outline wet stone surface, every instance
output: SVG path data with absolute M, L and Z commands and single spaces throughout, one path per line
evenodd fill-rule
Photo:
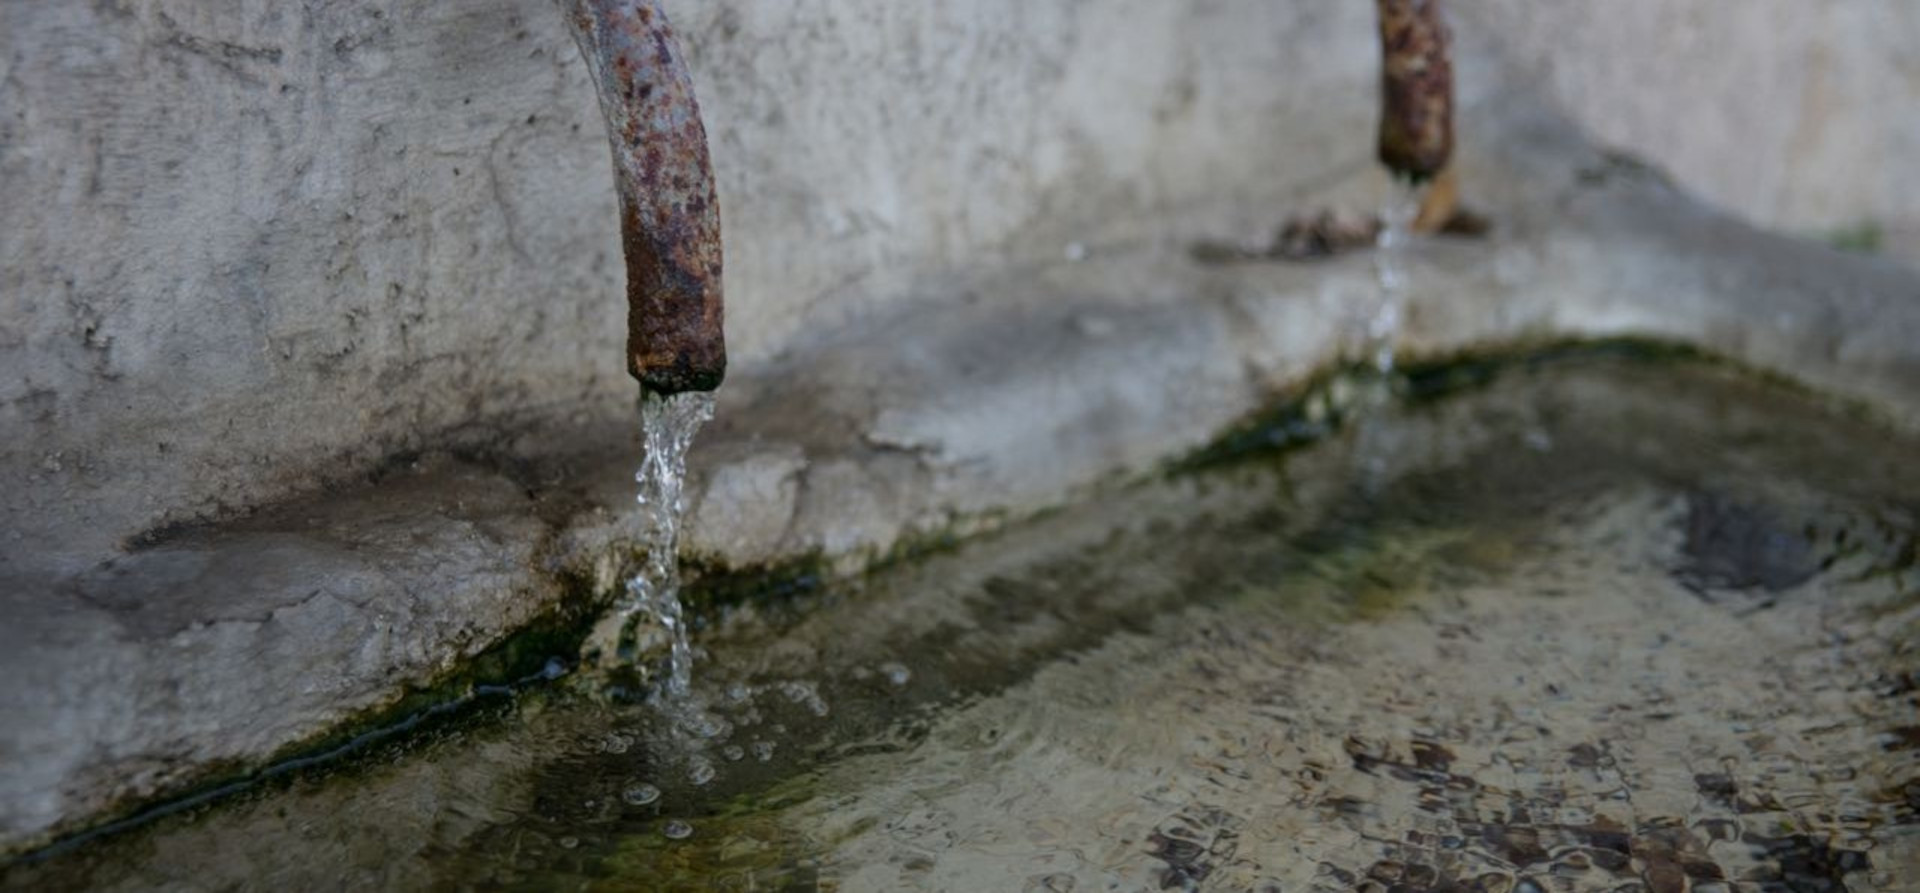
M 1277 455 L 1247 455 L 1125 489 L 855 583 L 734 608 L 697 626 L 692 699 L 663 705 L 581 674 L 346 766 L 5 869 L 7 889 L 204 889 L 372 886 L 394 889 L 1218 890 L 1749 893 L 1912 890 L 1920 871 L 1920 625 L 1916 446 L 1778 391 L 1699 365 L 1584 357 L 1510 368 L 1480 388 L 1405 405 L 1362 383 L 1356 420 L 1326 442 Z

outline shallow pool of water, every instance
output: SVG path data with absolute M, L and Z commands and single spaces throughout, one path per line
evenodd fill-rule
M 20 889 L 616 889 L 1506 891 L 1887 891 L 1920 889 L 1920 571 L 1920 446 L 1771 386 L 1705 364 L 1587 354 L 1520 363 L 1443 398 L 1389 399 L 1381 382 L 1345 386 L 1340 404 L 1369 406 L 1324 441 L 1283 452 L 1250 449 L 1110 493 L 856 583 L 732 608 L 700 631 L 692 701 L 667 705 L 612 697 L 584 675 L 537 688 L 326 773 L 309 774 L 5 870 L 4 886 Z M 1281 427 L 1237 442 L 1286 441 Z

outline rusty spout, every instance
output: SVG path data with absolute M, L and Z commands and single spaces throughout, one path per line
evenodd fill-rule
M 1376 0 L 1382 51 L 1382 106 L 1378 137 L 1378 159 L 1388 167 L 1416 182 L 1424 182 L 1444 169 L 1452 151 L 1452 81 L 1448 32 L 1442 19 L 1439 0 Z
M 720 220 L 705 131 L 688 71 L 673 32 L 657 0 L 560 0 L 593 76 L 612 149 L 627 273 L 629 372 L 647 388 L 661 394 L 717 389 L 724 376 L 726 361 L 723 332 L 722 255 Z

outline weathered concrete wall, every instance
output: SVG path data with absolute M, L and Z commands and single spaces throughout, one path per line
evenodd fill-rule
M 1885 231 L 1886 250 L 1920 261 L 1920 5 L 1902 2 L 1806 2 L 1802 0 L 1745 0 L 1735 3 L 1695 3 L 1666 0 L 1619 0 L 1603 3 L 1474 0 L 1455 4 L 1460 28 L 1494 32 L 1516 75 L 1532 81 L 1601 141 L 1656 161 L 1695 193 L 1763 225 L 1813 233 L 1877 224 Z

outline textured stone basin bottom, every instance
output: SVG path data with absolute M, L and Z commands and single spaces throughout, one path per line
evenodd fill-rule
M 1394 382 L 1341 381 L 1184 468 L 848 585 L 747 601 L 701 630 L 696 704 L 667 707 L 606 696 L 604 681 L 575 677 L 524 692 L 388 750 L 7 869 L 4 885 L 20 889 L 384 888 L 989 890 L 1912 891 L 1920 881 L 1920 571 L 1915 559 L 1920 447 L 1797 395 L 1700 362 L 1587 352 Z M 1337 413 L 1350 420 L 1327 437 L 1298 447 Z

